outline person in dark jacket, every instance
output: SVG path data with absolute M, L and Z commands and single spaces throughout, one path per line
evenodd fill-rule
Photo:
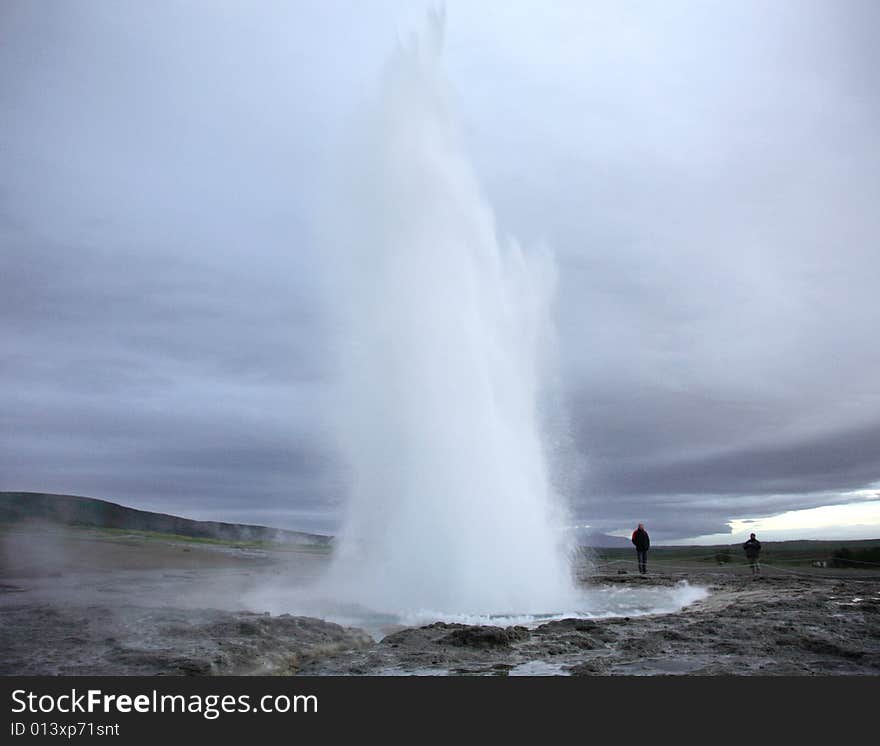
M 639 571 L 642 574 L 646 573 L 647 556 L 647 552 L 650 546 L 650 541 L 649 536 L 645 529 L 643 524 L 639 523 L 637 529 L 633 532 L 631 540 L 636 548 L 638 561 Z
M 743 544 L 743 549 L 750 563 L 753 575 L 761 574 L 758 560 L 761 549 L 761 544 L 756 538 L 756 534 L 750 534 L 750 539 Z

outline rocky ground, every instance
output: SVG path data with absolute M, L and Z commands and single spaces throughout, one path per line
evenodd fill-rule
M 378 640 L 361 630 L 313 618 L 241 610 L 238 598 L 270 576 L 312 578 L 326 562 L 326 556 L 289 552 L 285 554 L 123 537 L 4 536 L 0 584 L 0 675 L 166 674 L 170 675 L 257 674 L 354 675 L 876 675 L 880 674 L 880 574 L 866 571 L 799 572 L 770 568 L 754 579 L 746 567 L 652 572 L 648 575 L 583 569 L 584 585 L 630 587 L 672 585 L 684 581 L 709 588 L 710 596 L 676 613 L 592 620 L 565 619 L 527 627 L 492 627 L 437 623 L 421 627 L 396 629 Z M 59 548 L 57 562 L 45 542 Z M 78 543 L 86 542 L 88 551 L 77 552 Z
M 392 633 L 373 646 L 312 661 L 300 668 L 301 673 L 365 674 L 390 673 L 632 675 L 680 674 L 703 675 L 880 675 L 880 582 L 851 577 L 829 578 L 786 576 L 756 578 L 717 573 L 687 573 L 689 582 L 709 586 L 712 595 L 677 613 L 599 620 L 565 619 L 529 628 L 472 627 L 439 623 Z M 596 584 L 670 584 L 682 578 L 673 576 L 614 575 L 594 575 L 589 582 Z

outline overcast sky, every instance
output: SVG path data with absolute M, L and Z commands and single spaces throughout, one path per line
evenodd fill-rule
M 871 0 L 692 2 L 450 2 L 444 56 L 465 141 L 501 232 L 554 252 L 561 276 L 557 306 L 563 389 L 579 464 L 570 497 L 576 521 L 600 532 L 628 531 L 641 519 L 659 541 L 730 532 L 729 522 L 760 519 L 787 511 L 858 502 L 864 507 L 823 535 L 875 537 L 880 533 L 880 155 L 880 5 Z M 331 162 L 357 107 L 375 91 L 381 67 L 396 44 L 421 22 L 424 8 L 412 2 L 122 2 L 1 0 L 0 16 L 0 489 L 82 494 L 181 515 L 329 532 L 336 530 L 348 479 L 325 415 L 333 389 L 327 307 L 317 276 L 322 259 L 316 215 Z

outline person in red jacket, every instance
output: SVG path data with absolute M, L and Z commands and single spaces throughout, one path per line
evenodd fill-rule
M 650 541 L 649 536 L 644 527 L 643 523 L 639 523 L 637 529 L 633 532 L 631 540 L 636 548 L 638 561 L 639 571 L 642 575 L 646 573 L 647 557 L 647 552 L 650 546 Z

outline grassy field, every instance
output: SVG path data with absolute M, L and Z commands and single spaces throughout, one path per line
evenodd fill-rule
M 823 562 L 830 567 L 836 553 L 843 549 L 848 550 L 853 558 L 869 557 L 873 560 L 880 551 L 880 539 L 854 541 L 828 541 L 802 540 L 778 542 L 762 542 L 761 563 L 765 565 L 778 565 L 793 568 L 812 568 Z M 746 560 L 741 544 L 705 546 L 652 546 L 648 554 L 649 566 L 661 568 L 674 566 L 709 569 L 729 565 L 745 564 Z M 608 564 L 635 563 L 635 550 L 627 548 L 611 548 L 593 547 L 585 550 L 585 554 L 592 557 L 594 562 Z M 880 561 L 852 562 L 852 568 L 875 572 L 880 571 Z
M 85 528 L 81 530 L 94 532 L 95 537 L 145 539 L 171 541 L 189 544 L 206 545 L 212 545 L 242 549 L 263 549 L 275 551 L 289 551 L 296 552 L 311 551 L 324 554 L 331 552 L 331 546 L 318 544 L 263 541 L 265 540 L 247 541 L 235 541 L 202 537 L 196 537 L 148 531 L 108 528 Z
M 69 525 L 21 523 L 0 523 L 0 538 L 9 534 L 37 532 L 41 534 L 81 540 L 129 542 L 170 542 L 183 545 L 212 546 L 239 549 L 261 549 L 276 552 L 313 552 L 319 554 L 329 554 L 333 545 L 319 544 L 263 541 L 265 540 L 245 541 L 237 541 L 131 529 Z

